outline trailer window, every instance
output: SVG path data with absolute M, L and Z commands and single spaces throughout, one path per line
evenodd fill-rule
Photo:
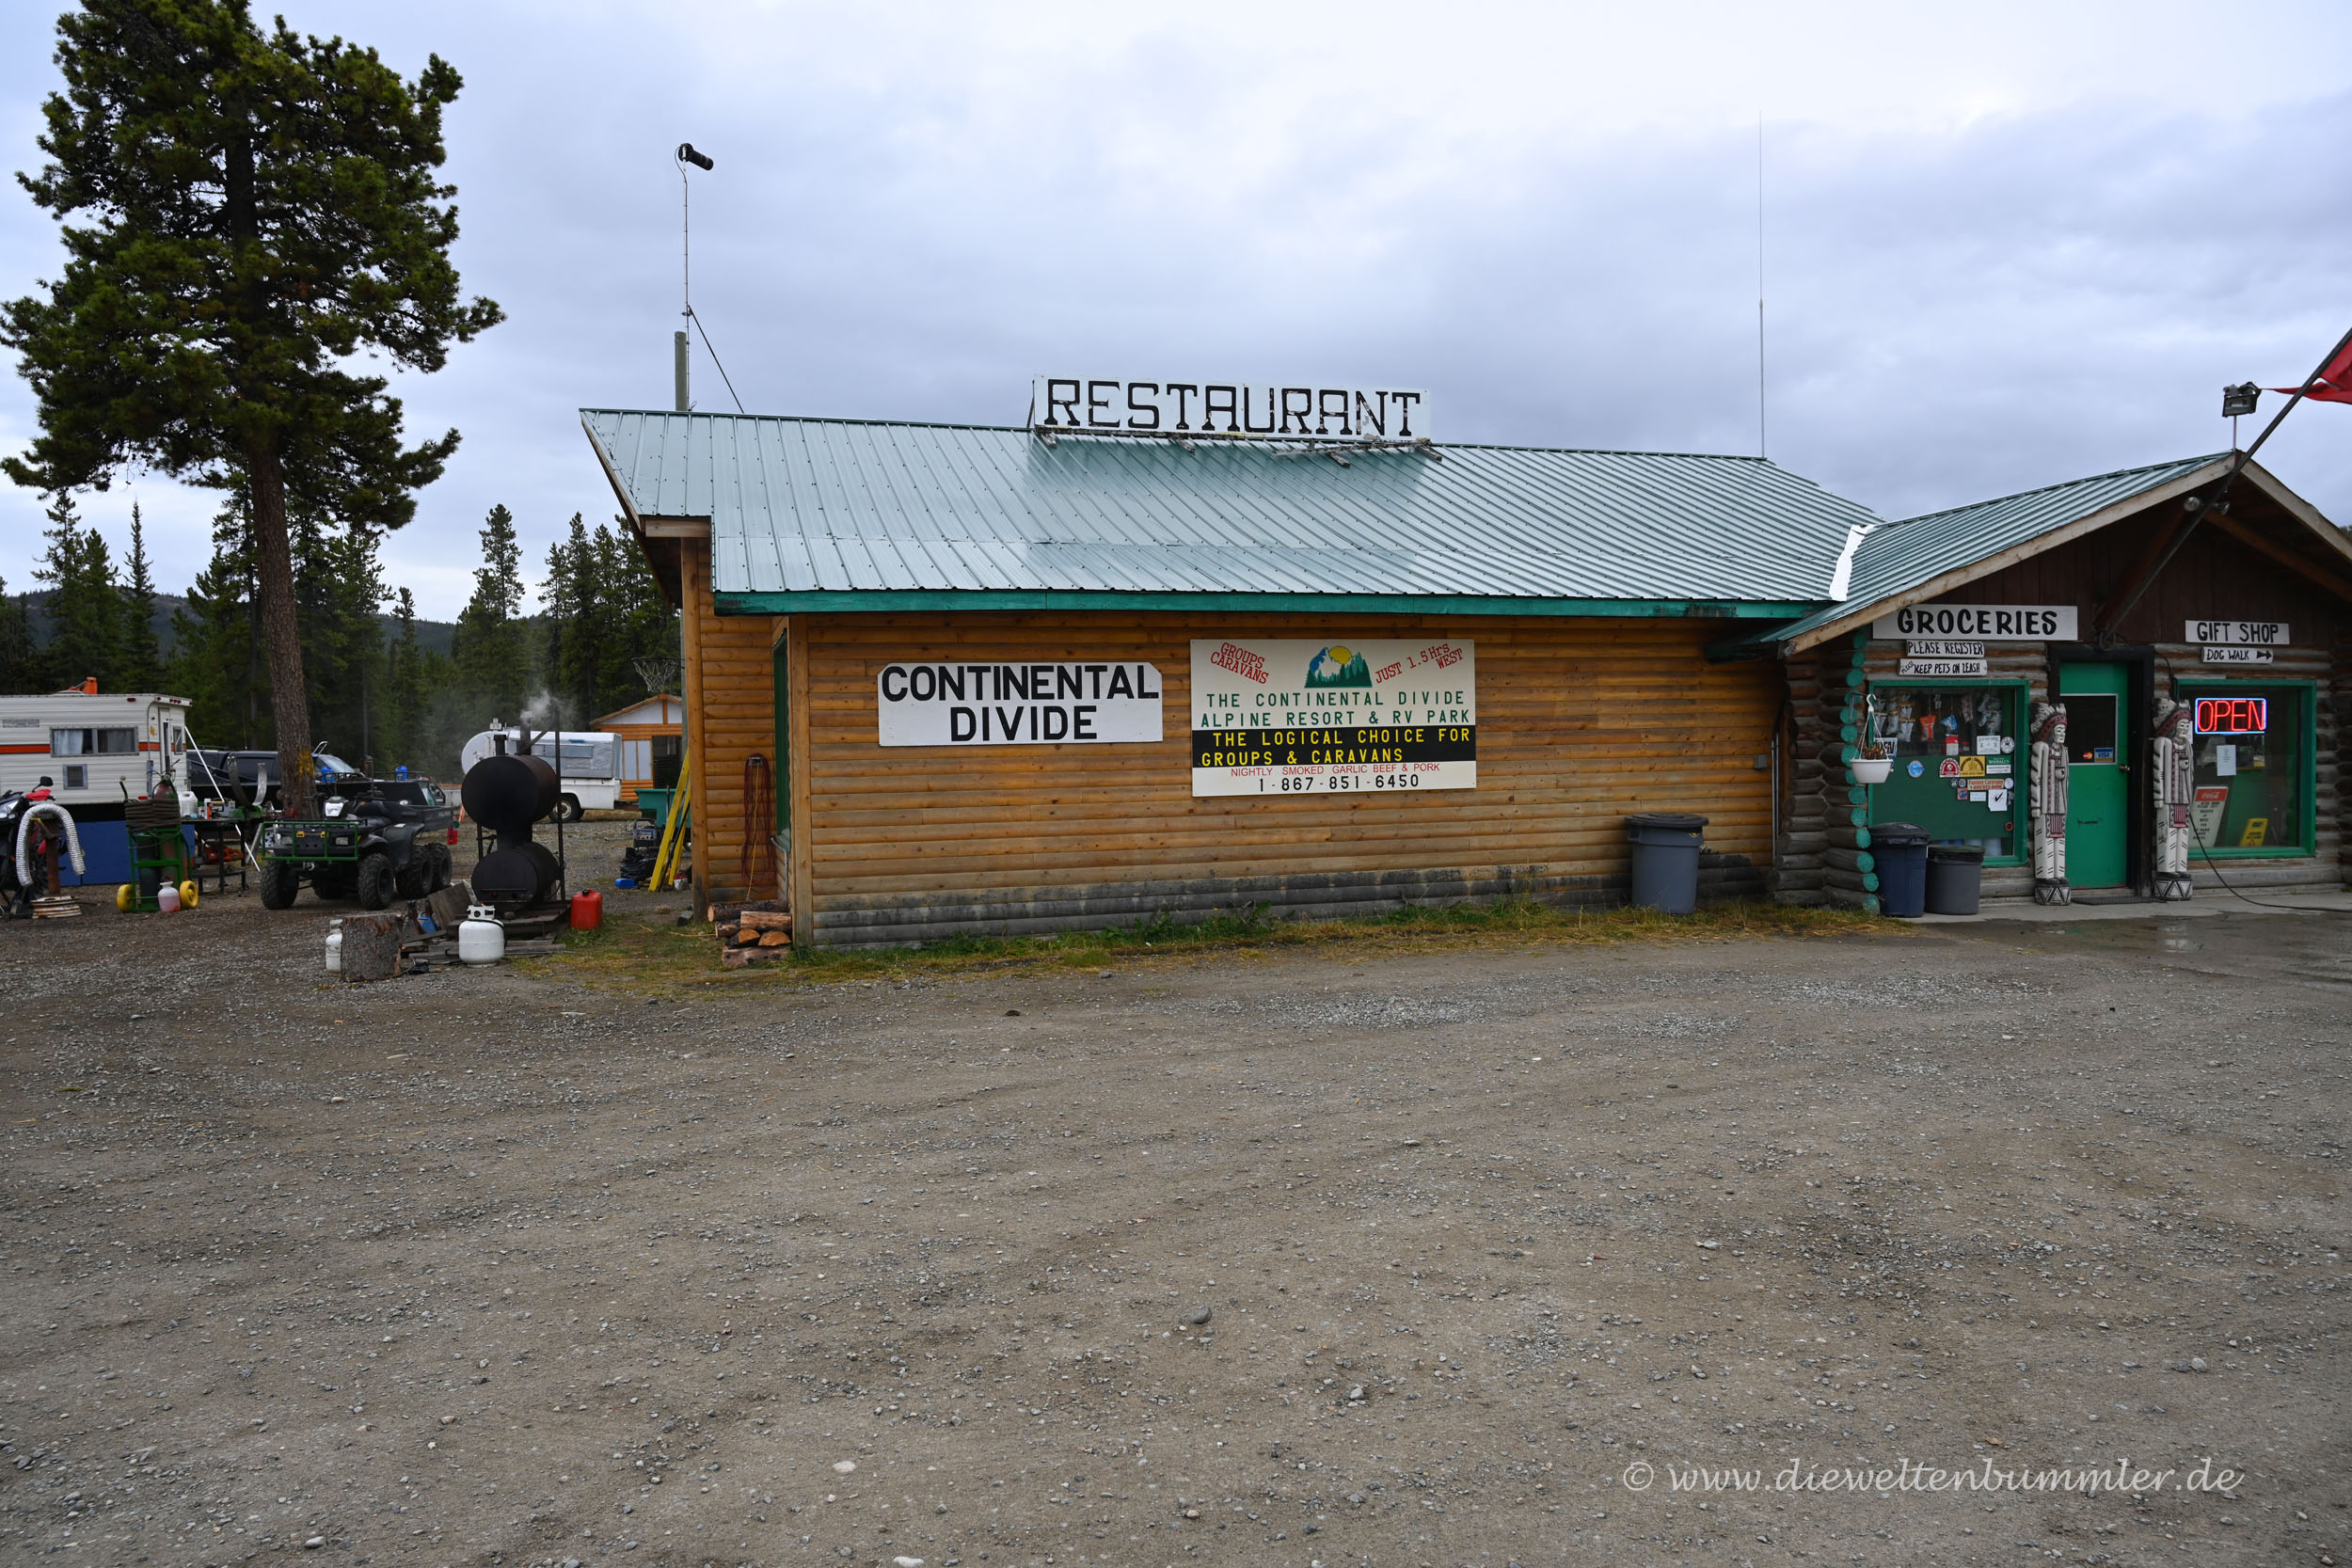
M 136 754 L 138 749 L 136 727 L 119 727 L 70 728 L 53 728 L 50 750 L 53 756 L 70 756 L 102 754 Z

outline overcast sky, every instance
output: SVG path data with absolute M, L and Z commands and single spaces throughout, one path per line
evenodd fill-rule
M 2352 319 L 2352 6 L 2314 4 L 1653 5 L 1140 7 L 1120 13 L 1058 5 L 295 4 L 292 24 L 372 44 L 407 75 L 438 52 L 468 84 L 447 124 L 466 285 L 501 302 L 510 320 L 403 390 L 414 436 L 457 426 L 465 444 L 384 556 L 431 617 L 453 617 L 468 594 L 481 515 L 500 500 L 516 513 L 534 573 L 568 516 L 615 511 L 575 410 L 668 406 L 679 285 L 677 141 L 690 139 L 718 160 L 694 184 L 694 303 L 749 411 L 1008 423 L 1022 418 L 1034 372 L 1191 379 L 1339 379 L 1427 388 L 1439 438 L 1740 453 L 1757 447 L 1757 117 L 1762 116 L 1769 452 L 1778 463 L 1892 516 L 2228 445 L 2220 386 L 2297 382 Z M 119 546 L 132 494 L 142 499 L 160 587 L 181 590 L 207 557 L 213 499 L 148 474 L 82 507 Z M 50 23 L 28 2 L 0 16 L 0 163 L 31 169 L 40 100 L 55 86 Z M 2338 522 L 2352 522 L 2352 405 L 2298 409 L 2264 458 Z M 54 224 L 14 187 L 0 193 L 0 295 L 23 294 L 58 265 Z M 0 482 L 0 577 L 21 591 L 39 547 L 40 499 Z M 34 404 L 13 374 L 0 379 L 0 450 L 30 439 Z M 733 406 L 698 346 L 697 404 Z

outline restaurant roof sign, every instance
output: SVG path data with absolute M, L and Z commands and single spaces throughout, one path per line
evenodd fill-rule
M 1034 379 L 1030 423 L 1040 433 L 1191 438 L 1201 437 L 1284 441 L 1426 442 L 1430 439 L 1426 390 L 1305 384 L 1218 383 L 1039 375 Z

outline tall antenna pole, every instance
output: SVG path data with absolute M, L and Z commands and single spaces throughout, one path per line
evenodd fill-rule
M 1759 458 L 1767 457 L 1767 423 L 1765 347 L 1764 162 L 1764 118 L 1759 109 L 1756 144 L 1756 261 L 1758 296 L 1757 307 Z
M 682 146 L 676 161 L 681 182 L 681 214 L 682 319 L 691 319 L 691 185 L 686 173 Z M 691 361 L 688 333 L 682 325 L 674 335 L 675 409 L 682 413 L 691 411 Z
M 696 150 L 690 142 L 679 145 L 675 157 L 681 179 L 682 317 L 692 325 L 705 342 L 739 413 L 743 406 L 691 304 L 691 200 L 687 164 L 707 171 L 715 166 L 713 159 Z M 689 371 L 690 352 L 688 333 L 682 328 L 675 333 L 674 342 L 676 406 L 678 412 L 691 412 Z
M 707 171 L 714 166 L 714 160 L 695 150 L 691 143 L 680 143 L 674 157 L 681 178 L 681 318 L 690 322 L 694 319 L 691 300 L 691 184 L 686 167 L 690 163 Z M 689 336 L 683 325 L 674 336 L 674 365 L 675 407 L 678 412 L 691 412 L 690 359 Z

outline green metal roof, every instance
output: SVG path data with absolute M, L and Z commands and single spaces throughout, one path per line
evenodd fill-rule
M 2072 526 L 2211 467 L 2218 471 L 2231 456 L 2225 452 L 2107 473 L 1925 515 L 1875 528 L 1857 544 L 1846 597 L 1763 636 L 1772 642 L 1792 642 L 1820 628 L 1884 606 L 1944 577 Z
M 917 608 L 1184 608 L 1792 616 L 1820 604 L 1851 529 L 1880 521 L 1867 510 L 1758 458 L 1476 446 L 1346 452 L 1347 462 L 1250 445 L 1064 436 L 1050 446 L 1024 428 L 583 409 L 582 423 L 620 498 L 635 518 L 709 518 L 715 597 L 723 612 Z

